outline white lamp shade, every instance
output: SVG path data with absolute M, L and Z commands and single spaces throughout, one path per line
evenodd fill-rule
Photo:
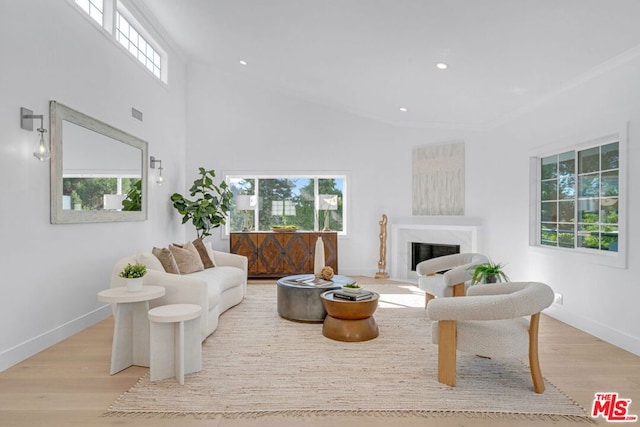
M 126 198 L 126 194 L 104 194 L 103 199 L 103 206 L 105 210 L 120 210 L 123 208 L 122 201 Z
M 317 197 L 319 197 L 319 210 L 337 210 L 338 206 L 338 195 L 321 194 Z
M 257 197 L 254 195 L 237 195 L 236 198 L 236 210 L 256 210 L 257 206 Z

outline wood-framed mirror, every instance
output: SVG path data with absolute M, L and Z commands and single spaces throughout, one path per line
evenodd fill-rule
M 147 220 L 148 142 L 53 100 L 50 103 L 51 168 L 51 224 L 135 221 Z

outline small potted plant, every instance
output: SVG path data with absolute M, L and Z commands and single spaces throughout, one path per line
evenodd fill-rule
M 124 268 L 118 275 L 126 280 L 127 286 L 127 290 L 132 292 L 141 290 L 143 282 L 143 277 L 146 273 L 146 266 L 142 264 L 137 263 L 133 264 L 128 263 Z
M 342 285 L 342 289 L 344 292 L 351 293 L 356 293 L 356 294 L 361 292 L 362 288 L 354 281 L 355 282 L 344 284 Z
M 502 270 L 503 264 L 490 262 L 476 265 L 473 269 L 472 284 L 481 283 L 495 283 L 499 281 L 502 282 L 508 282 L 509 279 L 505 272 Z

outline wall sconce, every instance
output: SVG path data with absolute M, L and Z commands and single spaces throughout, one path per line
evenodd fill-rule
M 154 156 L 150 156 L 150 168 L 154 169 L 156 168 L 156 164 L 158 164 L 158 175 L 156 181 L 157 185 L 162 185 L 164 181 L 162 174 L 163 167 L 162 166 L 162 161 L 158 159 L 157 160 Z
M 43 126 L 43 115 L 34 115 L 32 111 L 21 106 L 20 113 L 20 124 L 21 128 L 29 131 L 33 131 L 33 119 L 41 119 L 40 127 L 36 129 L 40 134 L 40 140 L 36 149 L 33 153 L 35 157 L 41 161 L 48 160 L 51 154 L 48 146 L 44 139 L 44 133 L 48 131 Z

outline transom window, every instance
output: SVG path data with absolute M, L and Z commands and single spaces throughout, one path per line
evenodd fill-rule
M 75 3 L 89 15 L 93 19 L 101 26 L 103 25 L 103 0 L 75 0 Z
M 233 194 L 233 204 L 227 224 L 227 232 L 243 231 L 269 231 L 275 226 L 294 226 L 301 231 L 336 231 L 340 234 L 346 234 L 346 199 L 347 181 L 344 175 L 321 176 L 317 175 L 303 176 L 299 175 L 277 176 L 262 175 L 258 176 L 243 175 L 228 175 L 225 179 Z
M 116 38 L 120 43 L 124 47 L 158 78 L 161 78 L 161 56 L 124 16 L 118 11 L 116 14 Z
M 620 142 L 616 141 L 580 150 L 572 150 L 540 158 L 539 167 L 539 244 L 543 246 L 552 246 L 564 248 L 617 252 L 619 240 L 620 194 Z
M 109 38 L 120 45 L 151 73 L 163 82 L 167 83 L 167 54 L 152 35 L 147 26 L 143 25 L 144 20 L 132 13 L 120 2 L 116 0 L 74 0 L 75 5 L 83 11 L 103 29 Z

